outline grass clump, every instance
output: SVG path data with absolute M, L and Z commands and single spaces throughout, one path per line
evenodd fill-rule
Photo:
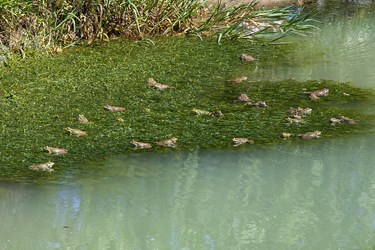
M 206 1 L 198 0 L 110 0 L 80 1 L 69 0 L 65 1 L 59 0 L 54 1 L 34 0 L 8 0 L 0 2 L 0 53 L 6 55 L 10 52 L 18 52 L 23 57 L 31 50 L 41 50 L 60 51 L 62 47 L 72 45 L 79 42 L 91 43 L 115 37 L 122 37 L 136 39 L 147 39 L 160 35 L 192 34 L 202 37 L 206 35 L 214 35 L 221 39 L 253 38 L 268 32 L 285 35 L 289 31 L 296 31 L 312 27 L 304 23 L 311 21 L 310 17 L 290 8 L 284 8 L 279 10 L 261 11 L 255 11 L 256 2 L 234 6 L 221 3 L 214 5 L 208 5 Z

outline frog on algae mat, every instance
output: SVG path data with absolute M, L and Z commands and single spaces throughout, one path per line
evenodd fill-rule
M 230 43 L 219 46 L 209 42 L 197 42 L 190 39 L 182 39 L 177 41 L 161 43 L 157 46 L 141 45 L 124 41 L 102 46 L 72 50 L 61 55 L 31 63 L 16 65 L 10 70 L 2 69 L 0 96 L 1 143 L 0 148 L 0 175 L 2 179 L 18 179 L 56 175 L 70 169 L 79 169 L 85 161 L 96 161 L 111 154 L 130 154 L 141 151 L 168 152 L 172 150 L 184 150 L 208 148 L 250 147 L 267 143 L 282 143 L 320 137 L 324 139 L 350 133 L 368 132 L 375 125 L 372 112 L 361 112 L 366 108 L 373 106 L 375 98 L 374 90 L 356 88 L 347 83 L 339 83 L 332 81 L 313 81 L 301 82 L 290 80 L 275 82 L 251 81 L 238 72 L 251 72 L 255 62 L 242 62 L 239 57 L 243 52 L 251 54 L 256 58 L 261 58 L 262 54 L 254 45 Z M 262 47 L 262 53 L 267 53 L 267 49 L 274 52 L 275 48 Z M 55 172 L 49 175 L 53 164 Z M 44 166 L 37 163 L 50 164 Z M 315 139 L 307 142 L 313 143 Z

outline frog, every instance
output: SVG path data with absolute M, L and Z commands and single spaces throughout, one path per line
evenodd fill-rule
M 247 138 L 237 137 L 236 137 L 232 139 L 232 143 L 234 147 L 236 147 L 247 143 L 250 144 L 254 144 L 254 141 Z
M 239 101 L 242 102 L 246 102 L 246 103 L 250 102 L 251 104 L 252 100 L 245 94 L 243 93 L 242 92 L 238 98 Z
M 225 115 L 219 110 L 210 112 L 210 111 L 203 110 L 197 109 L 193 108 L 195 109 L 192 109 L 192 113 L 196 114 L 196 115 L 200 116 L 204 115 L 204 116 L 221 117 Z
M 148 143 L 141 142 L 133 140 L 131 141 L 131 145 L 132 145 L 136 148 L 144 149 L 148 149 L 152 147 L 152 145 Z
M 118 106 L 106 105 L 105 104 L 104 108 L 106 111 L 115 112 L 121 112 L 125 110 L 125 107 Z
M 353 125 L 357 124 L 357 120 L 356 122 L 355 120 L 344 116 L 340 116 L 339 118 L 330 118 L 330 121 L 331 125 L 341 124 L 344 123 L 349 125 Z
M 281 135 L 281 137 L 285 139 L 288 138 L 295 136 L 295 134 L 286 132 L 282 132 Z
M 317 131 L 307 132 L 303 134 L 298 134 L 295 136 L 298 136 L 304 139 L 309 139 L 320 138 L 321 134 L 321 131 L 315 130 Z
M 256 59 L 250 55 L 248 55 L 243 53 L 240 55 L 240 59 L 243 61 L 248 62 L 253 61 Z
M 239 84 L 247 80 L 248 78 L 246 76 L 242 76 L 231 80 L 227 80 L 227 81 L 235 84 Z
M 293 118 L 289 117 L 286 118 L 286 119 L 289 125 L 290 124 L 297 124 L 295 125 L 305 124 L 306 122 L 302 117 L 298 116 L 294 116 Z
M 205 110 L 197 109 L 193 108 L 195 109 L 192 109 L 192 113 L 193 113 L 199 116 L 203 115 L 210 116 L 211 114 L 211 112 Z
M 210 115 L 213 117 L 221 117 L 225 115 L 220 111 L 222 110 L 216 110 L 218 111 L 214 111 L 210 112 Z
M 173 148 L 176 147 L 176 143 L 178 139 L 174 137 L 172 138 L 160 141 L 157 141 L 156 144 L 160 146 L 169 147 Z
M 49 161 L 45 163 L 37 163 L 30 166 L 29 165 L 29 169 L 33 171 L 38 171 L 36 172 L 40 171 L 51 172 L 55 170 L 53 169 L 52 168 L 54 164 L 54 162 Z
M 335 126 L 337 124 L 341 124 L 342 120 L 337 118 L 330 118 L 330 121 L 331 125 Z
M 354 125 L 357 124 L 357 120 L 356 122 L 355 120 L 344 116 L 340 116 L 340 120 L 345 123 L 350 125 Z
M 89 121 L 83 114 L 79 114 L 77 119 L 78 123 L 84 124 L 88 124 L 89 122 Z
M 310 92 L 304 92 L 305 94 L 309 94 L 309 96 L 310 100 L 316 101 L 315 100 L 319 99 L 319 97 L 324 97 L 328 96 L 329 92 L 329 89 L 325 88 L 322 89 Z
M 49 153 L 50 154 L 59 155 L 63 155 L 68 153 L 68 150 L 67 150 L 63 148 L 56 148 L 52 147 L 46 146 L 42 149 L 45 151 Z
M 75 129 L 68 127 L 64 129 L 65 131 L 71 135 L 73 135 L 79 137 L 87 136 L 88 135 L 86 131 L 78 130 L 80 129 Z
M 147 84 L 145 85 L 152 87 L 153 87 L 159 90 L 163 90 L 171 88 L 174 88 L 168 85 L 163 84 L 156 82 L 153 78 L 149 78 Z
M 291 108 L 293 107 L 289 108 L 287 112 L 288 112 L 288 113 L 292 118 L 297 116 L 302 117 L 307 116 L 305 115 L 310 115 L 312 113 L 312 109 L 308 107 L 306 108 L 297 107 L 299 108 Z
M 268 106 L 265 101 L 259 101 L 257 102 L 248 102 L 244 105 L 249 105 L 254 106 L 258 108 L 267 108 Z

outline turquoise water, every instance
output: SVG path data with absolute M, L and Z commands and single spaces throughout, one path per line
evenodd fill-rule
M 359 135 L 299 142 L 284 142 L 277 145 L 251 146 L 223 151 L 195 151 L 125 155 L 119 155 L 98 163 L 92 169 L 88 163 L 80 172 L 66 172 L 65 178 L 56 182 L 43 184 L 0 182 L 0 249 L 212 249 L 375 249 L 375 179 L 374 162 L 375 134 L 371 130 L 368 135 Z M 273 80 L 292 78 L 306 80 L 323 78 L 344 81 L 352 81 L 355 86 L 375 88 L 375 56 L 374 15 L 360 11 L 349 16 L 328 15 L 319 35 L 303 38 L 303 46 L 273 61 L 259 62 L 251 73 L 255 78 Z
M 375 137 L 356 137 L 322 140 L 298 144 L 286 143 L 282 145 L 232 151 L 178 152 L 171 154 L 145 154 L 130 158 L 123 156 L 114 157 L 103 164 L 106 170 L 94 178 L 83 178 L 70 183 L 43 185 L 2 183 L 0 193 L 1 212 L 0 217 L 2 224 L 0 238 L 0 249 L 372 249 L 375 244 L 375 174 L 373 170 Z

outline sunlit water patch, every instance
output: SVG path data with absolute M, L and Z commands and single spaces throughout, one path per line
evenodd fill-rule
M 113 157 L 105 163 L 105 170 L 93 177 L 71 183 L 38 185 L 1 183 L 0 196 L 0 219 L 2 226 L 0 232 L 0 249 L 7 249 L 369 249 L 375 245 L 375 174 L 373 170 L 375 137 L 356 137 L 328 140 L 319 140 L 302 144 L 288 143 L 282 145 L 243 149 L 232 151 L 203 151 L 179 152 L 168 154 L 142 154 L 131 157 L 121 156 Z

